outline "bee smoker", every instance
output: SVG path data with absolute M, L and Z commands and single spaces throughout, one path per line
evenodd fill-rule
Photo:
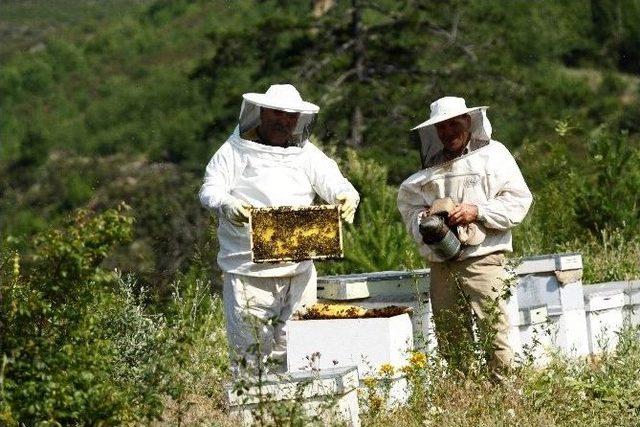
M 437 255 L 445 260 L 450 260 L 459 256 L 462 246 L 460 241 L 454 232 L 450 229 L 445 220 L 447 212 L 425 216 L 420 219 L 419 226 L 419 230 L 422 236 L 423 242 L 429 246 Z

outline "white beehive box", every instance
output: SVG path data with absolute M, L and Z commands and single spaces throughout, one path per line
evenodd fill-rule
M 292 320 L 287 323 L 287 369 L 292 372 L 303 369 L 307 369 L 311 366 L 315 369 L 324 369 L 337 366 L 357 366 L 360 383 L 360 387 L 364 389 L 363 382 L 366 378 L 381 378 L 380 366 L 390 364 L 396 370 L 392 378 L 387 378 L 391 383 L 387 405 L 392 406 L 406 402 L 408 398 L 408 389 L 406 381 L 399 370 L 408 364 L 409 356 L 413 348 L 413 329 L 408 313 L 387 318 L 326 319 L 316 320 Z
M 357 366 L 360 379 L 369 376 L 376 376 L 381 365 L 388 364 L 398 369 L 407 365 L 410 352 L 413 348 L 413 337 L 411 320 L 407 314 L 386 318 L 326 319 L 316 320 L 291 320 L 287 322 L 287 367 L 290 372 L 308 369 L 312 355 L 319 353 L 319 357 L 315 359 L 314 368 L 322 369 L 340 366 Z
M 340 301 L 345 301 L 380 296 L 407 295 L 424 294 L 428 292 L 430 269 L 420 269 L 411 271 L 387 271 L 368 273 L 328 276 L 318 277 L 317 286 L 318 298 Z
M 509 335 L 510 342 L 517 356 L 522 357 L 529 353 L 540 365 L 546 361 L 544 356 L 552 349 L 559 349 L 567 355 L 577 356 L 589 354 L 589 341 L 582 286 L 582 258 L 579 253 L 545 255 L 525 258 L 515 269 L 519 284 L 512 289 L 512 297 L 507 300 L 507 308 L 512 326 Z M 410 271 L 391 271 L 322 277 L 318 278 L 318 297 L 335 303 L 348 302 L 368 308 L 377 308 L 390 305 L 410 306 L 414 309 L 412 319 L 415 343 L 422 351 L 433 352 L 436 344 L 428 293 L 430 278 L 429 269 Z M 428 346 L 422 348 L 420 337 L 427 337 Z
M 582 260 L 580 254 L 554 254 L 525 258 L 516 270 L 520 280 L 514 294 L 518 313 L 510 312 L 512 328 L 510 335 L 517 359 L 531 357 L 539 365 L 546 363 L 549 350 L 558 349 L 568 356 L 580 356 L 589 354 L 589 343 L 581 277 Z
M 355 274 L 319 277 L 317 286 L 318 292 L 318 298 L 333 303 L 352 303 L 368 309 L 385 307 L 391 305 L 407 306 L 412 308 L 413 312 L 410 316 L 413 328 L 414 344 L 417 349 L 429 352 L 435 350 L 436 345 L 428 291 L 429 289 L 430 269 L 420 269 L 411 271 L 389 271 Z
M 283 374 L 271 374 L 266 376 L 261 383 L 252 385 L 240 393 L 232 386 L 226 387 L 227 398 L 230 406 L 230 415 L 246 426 L 254 425 L 256 409 L 262 404 L 269 420 L 269 407 L 277 405 L 300 405 L 307 417 L 320 417 L 324 425 L 343 424 L 352 427 L 360 426 L 357 390 L 359 383 L 357 369 L 352 366 L 327 369 L 320 371 L 302 371 Z
M 625 319 L 627 319 L 631 325 L 635 326 L 640 325 L 640 280 L 635 280 L 626 283 L 625 292 L 626 297 L 625 302 Z
M 522 261 L 515 269 L 516 274 L 520 276 L 536 273 L 544 273 L 558 271 L 562 271 L 581 270 L 583 267 L 581 254 L 576 253 L 568 253 L 564 254 L 553 254 L 527 257 L 522 259 Z
M 409 294 L 381 295 L 353 301 L 318 300 L 322 303 L 333 304 L 339 304 L 343 303 L 348 305 L 353 304 L 357 305 L 366 309 L 378 309 L 394 305 L 397 306 L 409 307 L 413 310 L 409 315 L 411 321 L 413 333 L 413 343 L 415 349 L 428 353 L 436 351 L 437 343 L 433 321 L 430 301 L 427 294 L 421 294 L 419 298 L 415 295 Z
M 625 294 L 625 285 L 614 282 L 586 286 L 584 291 L 585 305 L 589 335 L 589 345 L 591 353 L 596 354 L 605 350 L 609 351 L 616 348 L 618 341 L 618 337 L 617 332 L 622 330 L 624 320 Z

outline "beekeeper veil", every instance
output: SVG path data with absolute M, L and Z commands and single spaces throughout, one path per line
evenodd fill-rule
M 426 121 L 411 129 L 410 137 L 412 143 L 419 149 L 422 166 L 424 168 L 431 166 L 435 157 L 442 152 L 444 146 L 439 137 L 434 125 L 454 117 L 467 114 L 471 117 L 471 126 L 470 131 L 472 140 L 483 141 L 487 142 L 491 139 L 492 128 L 486 114 L 488 106 L 472 107 L 468 108 L 464 99 L 457 97 L 443 97 L 430 104 L 430 118 Z
M 257 136 L 257 131 L 261 121 L 261 109 L 265 108 L 283 111 L 298 114 L 297 121 L 293 127 L 290 138 L 287 142 L 286 146 L 302 146 L 308 138 L 310 134 L 312 125 L 319 110 L 318 106 L 309 102 L 303 101 L 298 91 L 293 85 L 287 84 L 278 84 L 270 86 L 266 93 L 247 93 L 243 95 L 243 100 L 239 120 L 239 130 L 241 138 L 245 139 L 256 140 Z

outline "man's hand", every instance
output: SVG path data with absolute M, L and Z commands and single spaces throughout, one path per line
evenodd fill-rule
M 248 222 L 249 218 L 249 210 L 251 206 L 247 204 L 242 202 L 238 199 L 232 196 L 227 202 L 221 205 L 221 210 L 224 216 L 234 225 L 239 227 Z
M 355 212 L 359 202 L 359 198 L 355 194 L 346 192 L 337 195 L 336 199 L 340 204 L 342 213 L 341 216 L 343 220 L 349 223 L 353 223 Z
M 466 225 L 471 223 L 477 220 L 478 213 L 478 209 L 476 205 L 464 203 L 462 203 L 455 206 L 449 214 L 448 221 L 449 226 L 460 225 Z

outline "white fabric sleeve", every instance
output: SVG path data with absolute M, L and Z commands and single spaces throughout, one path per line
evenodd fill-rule
M 336 162 L 330 158 L 308 140 L 305 147 L 308 151 L 307 160 L 307 174 L 312 185 L 317 194 L 328 203 L 337 204 L 336 196 L 342 193 L 347 193 L 359 201 L 359 195 L 357 191 L 353 186 L 341 173 Z
M 237 158 L 230 143 L 225 142 L 213 156 L 207 165 L 203 184 L 199 192 L 199 196 L 201 203 L 205 208 L 212 209 L 218 209 L 232 197 L 229 193 L 235 179 L 235 175 Z
M 422 236 L 419 231 L 419 219 L 421 212 L 425 209 L 425 204 L 423 196 L 417 192 L 409 185 L 403 183 L 398 191 L 397 204 L 402 218 L 408 232 L 419 245 L 423 244 Z
M 495 165 L 490 176 L 490 188 L 497 190 L 491 192 L 496 195 L 478 205 L 478 219 L 488 228 L 502 230 L 510 229 L 521 222 L 526 215 L 532 202 L 532 195 L 526 184 L 519 168 L 513 157 L 506 148 L 502 146 L 500 151 L 501 157 L 495 160 Z

